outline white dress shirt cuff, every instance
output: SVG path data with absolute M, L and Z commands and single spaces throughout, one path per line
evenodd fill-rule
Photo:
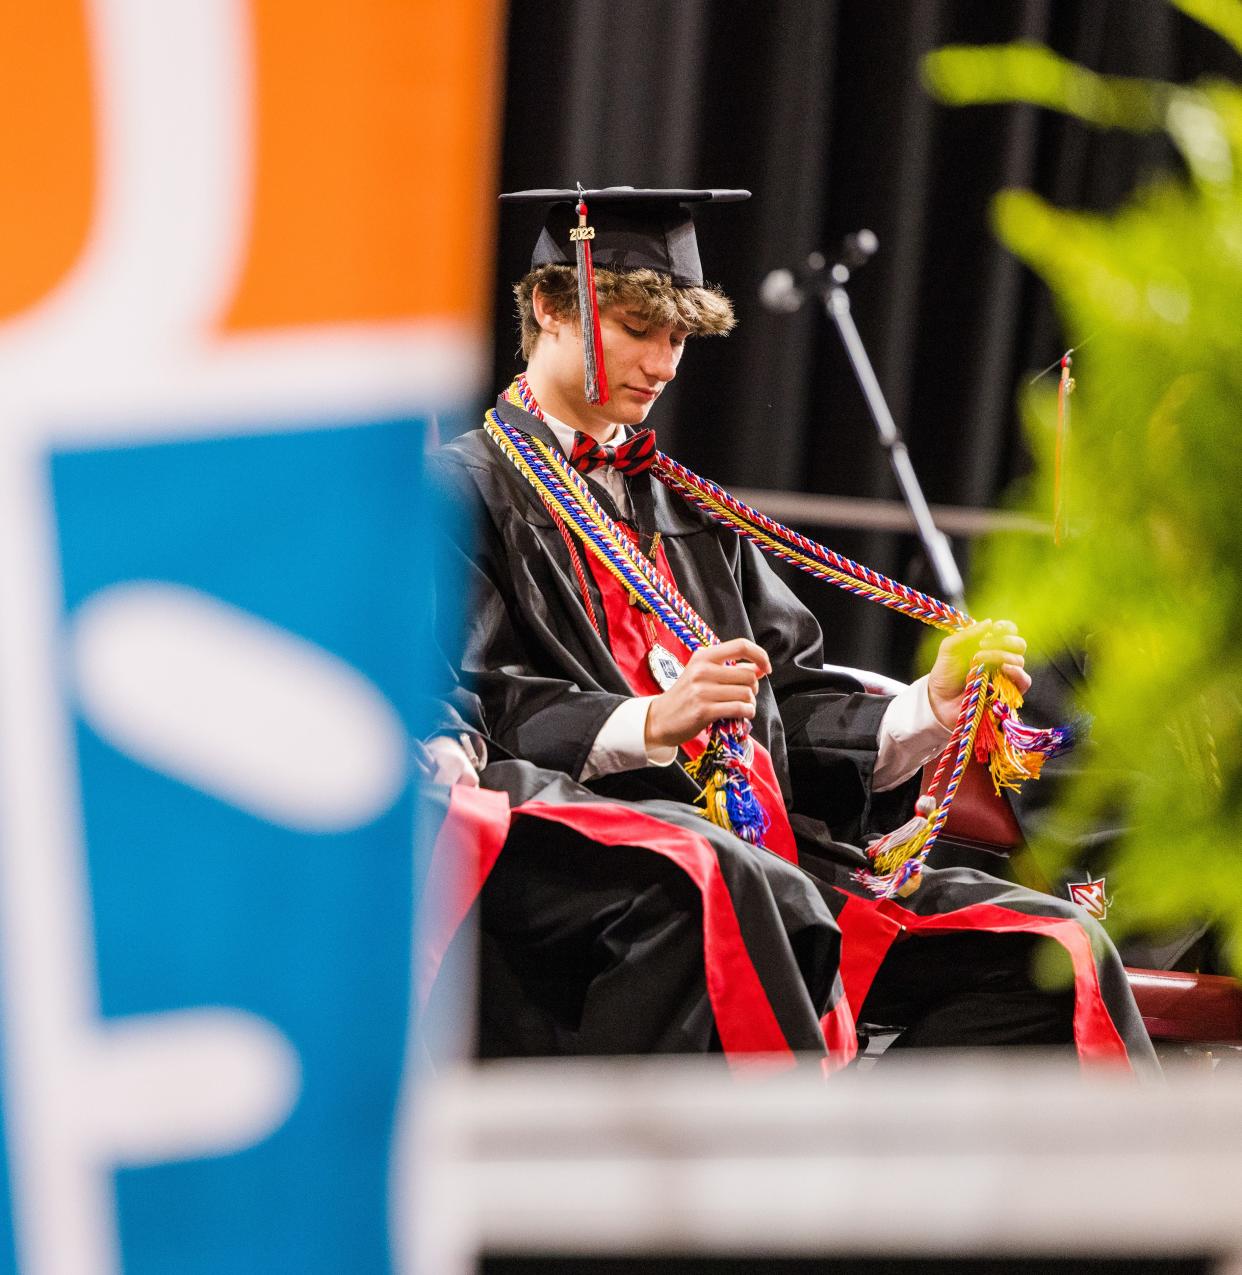
M 615 709 L 598 733 L 580 777 L 583 782 L 606 775 L 644 767 L 648 765 L 667 766 L 677 758 L 677 748 L 673 746 L 648 749 L 645 742 L 647 716 L 653 696 L 629 698 Z
M 953 733 L 941 724 L 932 711 L 927 686 L 927 679 L 924 675 L 894 697 L 885 713 L 878 730 L 878 749 L 872 784 L 872 791 L 883 792 L 896 788 L 944 749 Z

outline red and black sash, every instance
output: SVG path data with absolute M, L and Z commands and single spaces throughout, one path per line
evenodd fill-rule
M 425 1004 L 449 946 L 474 904 L 502 850 L 514 818 L 533 818 L 565 827 L 599 844 L 637 846 L 670 860 L 691 878 L 702 899 L 704 966 L 707 992 L 723 1051 L 733 1062 L 758 1054 L 779 1065 L 793 1066 L 795 1059 L 745 943 L 733 900 L 709 839 L 703 835 L 659 819 L 625 803 L 595 801 L 576 803 L 531 800 L 511 809 L 506 793 L 457 785 L 450 789 L 447 808 L 433 845 L 424 897 L 434 904 L 420 916 L 422 961 L 419 976 L 419 1000 Z M 838 984 L 835 1003 L 821 1021 L 825 1047 L 824 1068 L 827 1073 L 847 1064 L 857 1052 L 854 1022 Z
M 1078 1056 L 1082 1062 L 1130 1065 L 1127 1049 L 1104 1000 L 1098 969 L 1088 932 L 1073 919 L 1025 912 L 996 903 L 982 902 L 939 913 L 919 914 L 896 901 L 849 895 L 837 919 L 843 934 L 841 973 L 846 999 L 856 1013 L 861 1009 L 875 977 L 893 943 L 919 936 L 960 931 L 1033 934 L 1054 940 L 1064 948 L 1072 963 L 1075 990 L 1073 1033 Z

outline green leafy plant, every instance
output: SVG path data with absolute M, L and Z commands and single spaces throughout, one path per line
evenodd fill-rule
M 985 545 L 978 563 L 978 614 L 1013 614 L 1040 645 L 1084 644 L 1092 655 L 1083 705 L 1093 718 L 1092 745 L 1059 810 L 1063 828 L 1082 831 L 1119 812 L 1128 830 L 1113 862 L 1113 881 L 1124 883 L 1130 922 L 1160 926 L 1195 916 L 1214 916 L 1242 953 L 1242 89 L 1218 80 L 1185 85 L 1098 75 L 1034 43 L 938 49 L 923 64 L 928 87 L 948 104 L 1034 102 L 1100 127 L 1168 133 L 1186 169 L 1150 182 L 1108 216 L 1058 209 L 1031 192 L 1007 191 L 996 197 L 992 215 L 1002 241 L 1045 280 L 1054 294 L 1071 345 L 1081 345 L 1065 469 L 1065 500 L 1071 532 L 1058 548 L 1050 538 L 1000 537 Z M 1052 482 L 1056 397 L 1042 389 L 1026 393 L 1021 406 L 1038 465 L 1024 495 L 1048 515 Z M 1242 51 L 1242 0 L 1171 0 L 1178 7 Z

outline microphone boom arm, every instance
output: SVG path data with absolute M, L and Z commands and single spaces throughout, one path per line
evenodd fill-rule
M 793 313 L 809 296 L 818 296 L 837 329 L 871 415 L 882 447 L 886 451 L 902 497 L 909 509 L 943 597 L 959 608 L 963 607 L 964 585 L 948 539 L 936 526 L 901 435 L 889 409 L 870 360 L 852 316 L 849 296 L 845 288 L 852 270 L 866 263 L 879 244 L 871 231 L 863 229 L 845 238 L 836 262 L 830 266 L 822 253 L 813 253 L 799 271 L 773 270 L 764 280 L 759 296 L 766 308 L 778 313 Z
M 902 496 L 910 511 L 942 595 L 960 610 L 964 604 L 964 585 L 949 540 L 936 525 L 909 456 L 907 447 L 893 418 L 852 315 L 849 296 L 838 276 L 848 271 L 833 270 L 832 281 L 823 294 L 825 310 L 837 328 L 874 423 L 881 445 L 887 453 Z

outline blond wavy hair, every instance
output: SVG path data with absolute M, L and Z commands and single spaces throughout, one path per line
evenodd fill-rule
M 676 287 L 668 276 L 649 268 L 623 272 L 600 267 L 593 272 L 600 309 L 620 306 L 646 324 L 679 328 L 691 335 L 724 335 L 732 329 L 736 321 L 731 300 L 716 286 Z M 534 315 L 533 294 L 538 286 L 551 311 L 561 318 L 577 317 L 578 307 L 576 267 L 550 262 L 531 271 L 514 286 L 523 357 L 529 360 L 541 330 Z

